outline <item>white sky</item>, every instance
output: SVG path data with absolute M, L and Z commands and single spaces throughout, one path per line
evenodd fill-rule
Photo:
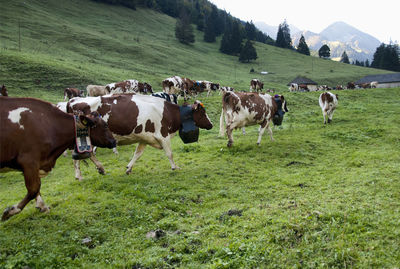
M 286 0 L 209 0 L 213 3 L 220 9 L 224 9 L 233 16 L 245 21 L 262 21 L 269 25 L 277 26 L 286 19 L 288 24 L 292 24 L 302 30 L 307 30 L 318 33 L 334 22 L 342 21 L 356 28 L 361 31 L 371 35 L 383 42 L 389 44 L 390 40 L 400 42 L 400 0 L 381 0 L 377 1 L 357 0 L 333 0 L 329 1 L 321 0 L 296 0 L 292 1 Z M 271 38 L 276 39 L 276 37 Z

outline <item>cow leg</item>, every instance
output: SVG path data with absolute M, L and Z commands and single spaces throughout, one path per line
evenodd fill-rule
M 170 162 L 171 168 L 173 170 L 180 169 L 180 167 L 179 167 L 174 163 L 173 159 L 173 155 L 172 153 L 170 139 L 164 139 L 160 141 L 162 143 L 160 143 L 164 151 Z
M 21 212 L 28 202 L 40 195 L 40 189 L 41 183 L 39 175 L 39 170 L 35 164 L 29 164 L 27 165 L 23 165 L 23 170 L 26 188 L 27 188 L 27 193 L 25 197 L 17 204 L 12 206 L 5 209 L 2 216 L 2 222 L 17 214 Z M 42 204 L 41 204 L 43 208 L 46 208 L 45 211 L 49 211 L 49 209 L 45 206 L 43 201 L 40 196 Z
M 324 124 L 326 124 L 326 120 L 327 112 L 324 108 L 323 112 Z
M 143 153 L 146 146 L 146 144 L 141 143 L 140 142 L 136 148 L 134 155 L 132 159 L 127 166 L 126 174 L 130 174 L 132 170 L 132 168 L 136 161 L 140 158 Z
M 246 135 L 245 127 L 242 127 L 242 134 L 245 135 Z
M 208 98 L 211 92 L 211 88 L 209 91 L 208 89 L 207 96 Z
M 50 210 L 50 208 L 45 205 L 44 201 L 41 196 L 39 191 L 39 193 L 36 197 L 36 209 L 37 207 L 40 211 L 41 212 L 49 212 Z
M 273 136 L 272 130 L 270 126 L 270 122 L 269 121 L 265 121 L 267 122 L 261 124 L 260 126 L 258 140 L 257 139 L 257 144 L 260 145 L 262 137 L 262 136 L 264 133 L 267 128 L 269 133 L 270 134 L 271 140 L 272 141 L 274 141 Z
M 90 160 L 95 164 L 97 171 L 98 169 L 99 174 L 104 175 L 105 175 L 105 170 L 101 163 L 97 160 L 96 156 L 92 153 L 90 155 Z
M 233 144 L 233 137 L 232 132 L 234 128 L 231 128 L 231 125 L 227 125 L 226 130 L 228 138 L 228 142 L 227 147 L 231 147 Z
M 328 114 L 328 122 L 329 124 L 332 120 L 334 112 L 334 110 L 330 110 Z
M 117 149 L 117 147 L 116 147 L 112 149 L 114 154 L 118 155 L 119 153 Z
M 73 160 L 74 167 L 75 173 L 75 179 L 80 180 L 78 181 L 82 181 L 83 177 L 82 179 L 82 176 L 80 168 L 80 161 L 78 160 Z
M 224 124 L 225 118 L 226 117 L 224 111 L 224 109 L 222 109 L 220 117 L 220 127 L 219 136 L 222 137 L 225 135 L 225 128 Z

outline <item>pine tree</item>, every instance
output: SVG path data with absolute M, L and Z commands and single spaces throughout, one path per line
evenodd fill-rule
M 250 40 L 247 40 L 244 47 L 242 49 L 240 53 L 239 60 L 241 62 L 248 62 L 251 60 L 255 60 L 257 59 L 257 55 L 256 50 Z
M 212 43 L 216 41 L 217 31 L 217 27 L 218 21 L 217 23 L 218 13 L 218 9 L 214 6 L 210 14 L 208 14 L 205 22 L 204 35 L 204 41 L 207 42 Z
M 250 40 L 255 40 L 256 36 L 256 28 L 252 21 L 249 23 L 250 22 L 246 22 L 245 26 L 246 38 Z
M 220 51 L 223 53 L 231 55 L 236 55 L 240 53 L 241 52 L 242 44 L 241 46 L 242 40 L 242 35 L 241 35 L 239 22 L 235 19 L 232 23 L 228 23 L 225 28 L 227 28 L 226 29 L 221 41 Z
M 387 45 L 383 43 L 376 49 L 376 51 L 374 54 L 372 64 L 371 62 L 371 67 L 376 68 L 394 71 L 400 71 L 399 47 L 397 44 L 391 44 Z
M 328 45 L 324 44 L 323 47 L 322 45 L 318 52 L 320 58 L 329 58 L 330 56 L 330 49 Z
M 308 55 L 308 56 L 310 55 L 310 51 L 308 46 L 303 35 L 302 34 L 297 48 L 297 52 L 301 53 L 302 54 Z
M 277 47 L 293 49 L 290 34 L 290 30 L 286 20 L 281 24 L 279 26 L 276 41 L 275 43 Z
M 175 36 L 181 43 L 186 44 L 194 43 L 195 41 L 192 24 L 191 26 L 190 21 L 190 19 L 188 15 L 186 10 L 182 9 L 180 16 L 176 23 L 175 32 Z
M 348 64 L 350 63 L 349 58 L 346 52 L 347 51 L 344 51 L 341 57 L 340 62 Z

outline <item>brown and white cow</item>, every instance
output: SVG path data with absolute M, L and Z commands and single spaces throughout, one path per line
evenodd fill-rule
M 207 98 L 210 95 L 211 91 L 216 91 L 220 89 L 220 85 L 218 83 L 214 83 L 209 81 L 199 81 L 197 82 L 201 84 L 202 86 L 203 84 L 204 90 L 207 90 Z
M 296 83 L 291 83 L 289 89 L 290 92 L 298 91 L 299 89 L 299 85 Z
M 300 91 L 309 91 L 308 86 L 305 84 L 299 84 L 298 86 Z
M 242 92 L 225 92 L 222 98 L 222 106 L 223 106 L 220 119 L 220 136 L 224 136 L 225 131 L 224 128 L 224 120 L 226 124 L 226 131 L 229 140 L 227 146 L 230 147 L 233 145 L 233 137 L 232 132 L 234 129 L 252 125 L 260 124 L 260 128 L 257 142 L 258 146 L 261 142 L 262 136 L 266 129 L 268 129 L 272 141 L 273 141 L 272 130 L 270 126 L 272 120 L 275 114 L 278 110 L 278 106 L 274 98 L 267 94 L 262 94 Z M 279 95 L 281 102 L 281 109 L 287 110 L 284 97 Z
M 88 96 L 93 96 L 91 97 L 102 96 L 108 94 L 107 89 L 106 91 L 106 86 L 98 85 L 88 85 L 86 88 L 87 97 Z
M 377 88 L 379 84 L 379 82 L 377 81 L 372 81 L 370 84 L 370 88 Z
M 0 172 L 6 172 L 12 169 L 22 171 L 24 175 L 27 194 L 19 203 L 5 209 L 2 216 L 3 221 L 16 214 L 20 213 L 29 201 L 36 198 L 36 206 L 42 212 L 46 212 L 50 210 L 45 204 L 40 194 L 41 178 L 47 175 L 55 165 L 57 159 L 66 149 L 74 147 L 75 141 L 75 116 L 63 112 L 51 104 L 34 98 L 10 98 L 0 97 Z M 104 121 L 98 116 L 86 116 L 80 115 L 78 124 L 90 127 L 90 137 L 93 145 L 111 148 L 115 146 L 116 142 Z
M 143 94 L 153 93 L 152 86 L 149 84 L 145 82 L 144 83 L 137 81 L 139 80 L 130 79 L 132 80 L 127 80 L 119 82 L 107 84 L 105 87 L 106 87 L 106 91 L 111 94 L 134 93 L 138 93 Z
M 0 96 L 8 96 L 8 92 L 6 86 L 3 84 L 0 90 Z
M 181 127 L 180 108 L 178 105 L 166 101 L 162 98 L 152 96 L 138 95 L 114 95 L 110 96 L 79 98 L 71 99 L 68 105 L 68 111 L 82 111 L 86 113 L 93 111 L 97 111 L 108 124 L 110 129 L 117 140 L 119 145 L 125 145 L 138 143 L 133 157 L 127 166 L 126 174 L 131 173 L 132 167 L 142 154 L 147 145 L 164 150 L 170 162 L 172 170 L 178 169 L 173 160 L 171 146 L 171 139 Z M 197 100 L 191 107 L 193 114 L 193 120 L 198 128 L 212 129 L 212 124 L 208 117 L 202 104 Z M 78 179 L 80 175 L 76 175 Z
M 175 94 L 179 96 L 183 95 L 185 100 L 187 99 L 187 95 L 196 95 L 199 93 L 203 92 L 206 87 L 204 83 L 201 83 L 197 81 L 192 80 L 188 78 L 182 78 L 178 76 L 174 76 L 166 79 L 162 81 L 162 83 L 163 91 L 169 94 Z
M 65 88 L 64 93 L 64 102 L 67 98 L 70 99 L 74 97 L 82 97 L 84 96 L 84 92 L 83 91 L 76 88 Z
M 253 91 L 262 92 L 262 90 L 264 86 L 264 85 L 260 80 L 256 79 L 252 79 L 250 82 L 250 91 Z
M 355 89 L 356 86 L 354 82 L 348 82 L 347 85 L 347 89 Z
M 324 124 L 326 124 L 326 114 L 328 117 L 328 122 L 329 124 L 332 120 L 333 115 L 338 103 L 338 96 L 337 94 L 333 94 L 330 92 L 325 92 L 321 94 L 319 98 L 319 104 L 322 110 L 324 119 Z

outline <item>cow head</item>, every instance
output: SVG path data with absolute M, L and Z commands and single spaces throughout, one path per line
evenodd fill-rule
M 152 86 L 149 84 L 145 82 L 144 83 L 144 88 L 146 95 L 148 93 L 152 94 L 153 93 Z
M 215 91 L 219 89 L 220 87 L 221 86 L 217 83 L 212 83 L 211 85 L 211 89 Z
M 4 85 L 2 85 L 0 92 L 0 96 L 8 96 L 8 92 L 6 86 Z
M 94 146 L 109 148 L 114 148 L 116 145 L 116 141 L 108 127 L 107 123 L 101 119 L 100 115 L 96 112 L 93 112 L 88 115 L 79 115 L 79 119 L 81 123 L 90 128 L 90 138 Z
M 79 97 L 84 97 L 85 95 L 84 96 L 84 92 L 85 91 L 81 90 L 79 92 Z
M 193 115 L 193 119 L 197 127 L 209 130 L 213 127 L 213 125 L 206 112 L 203 104 L 199 101 L 195 101 L 193 105 L 192 106 Z
M 282 104 L 282 110 L 286 112 L 289 112 L 287 108 L 286 100 L 285 99 L 283 95 L 280 95 L 280 97 Z

